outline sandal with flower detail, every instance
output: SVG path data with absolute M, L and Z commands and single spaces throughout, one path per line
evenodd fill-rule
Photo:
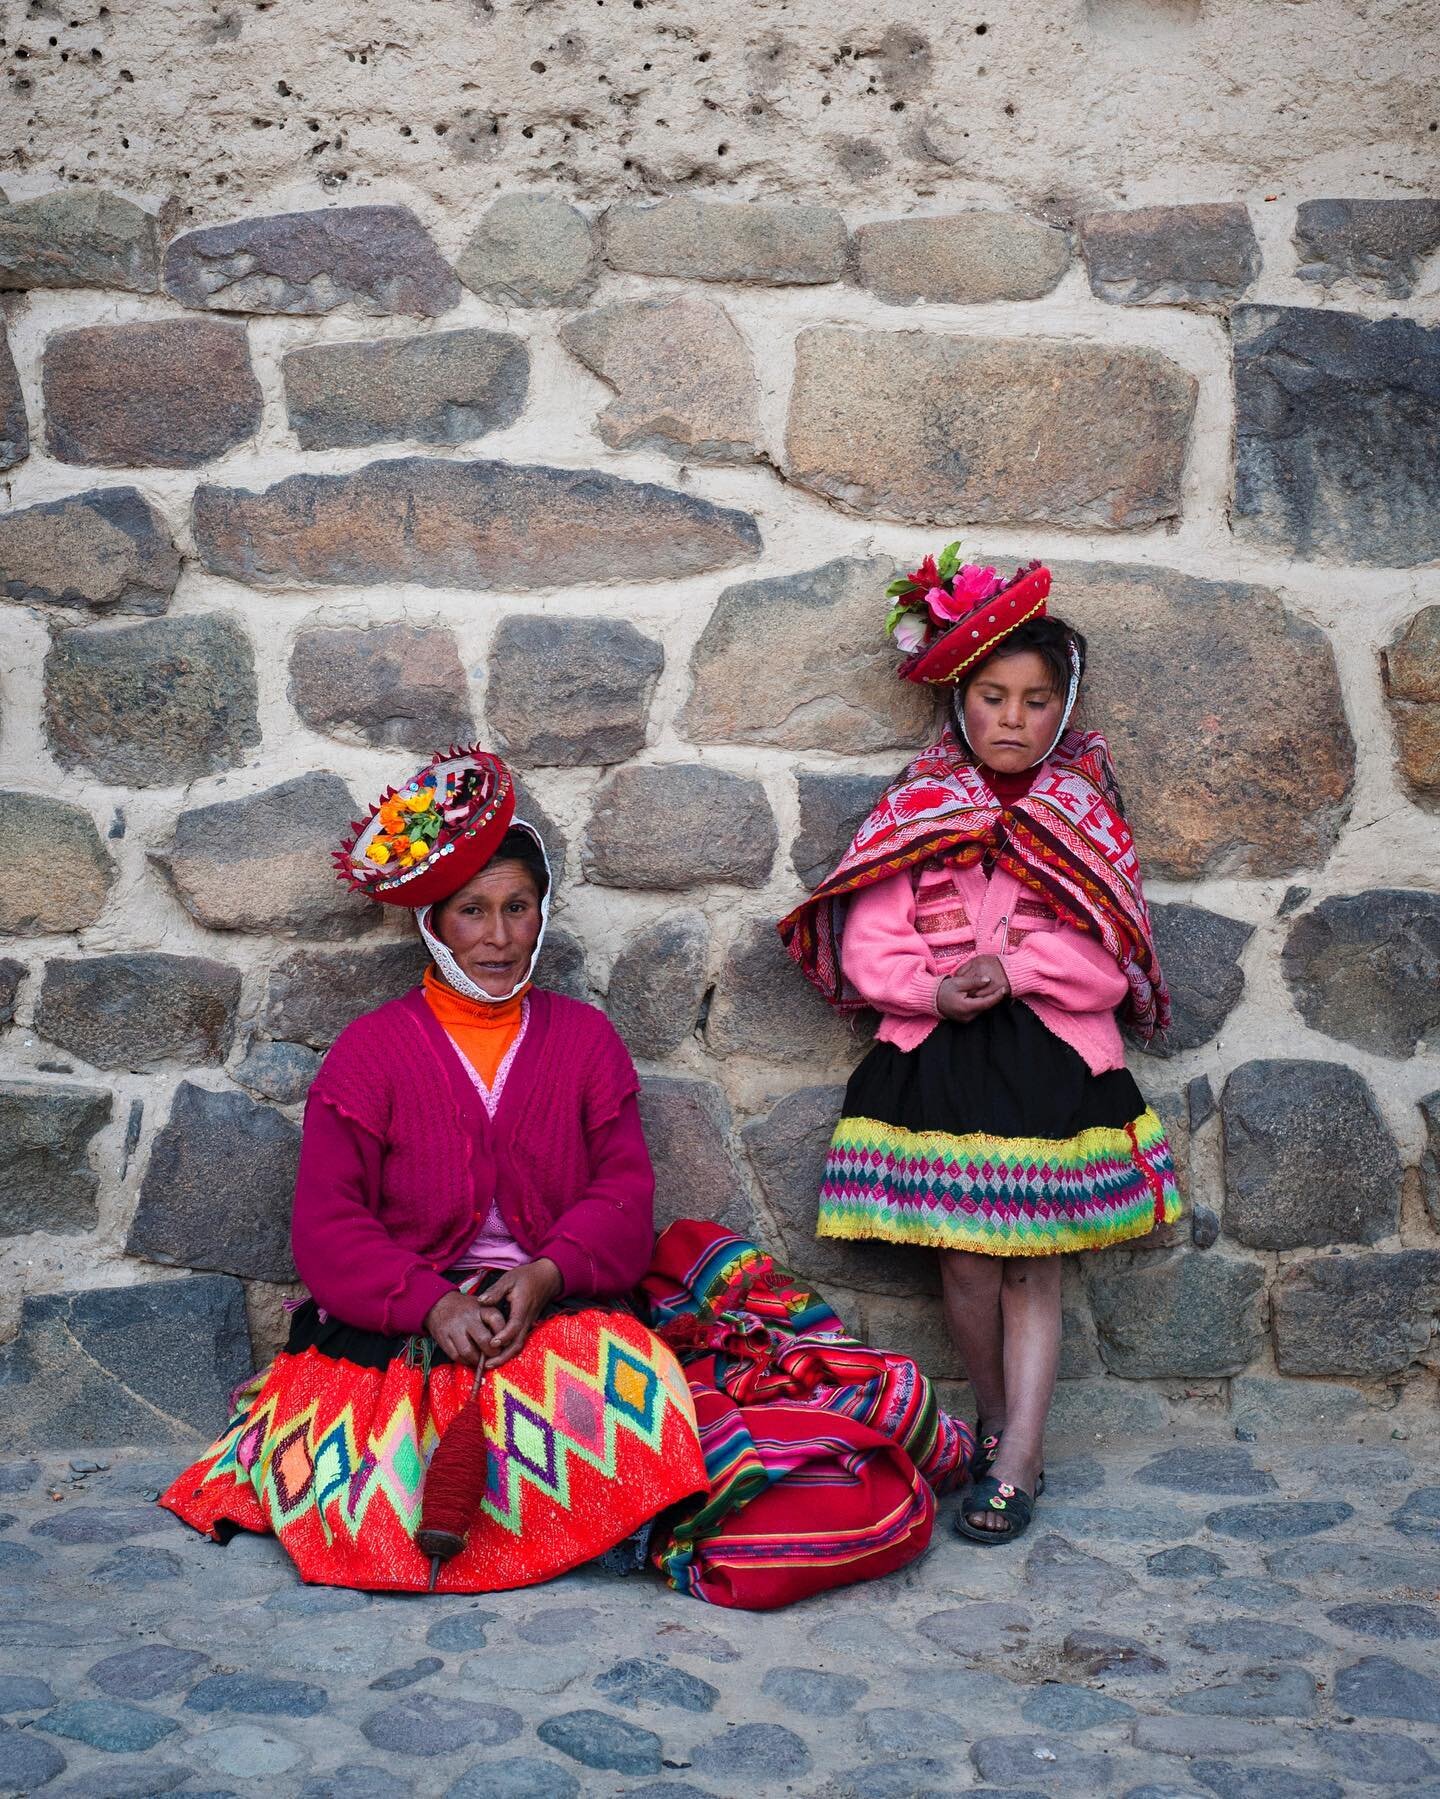
M 998 1457 L 1003 1431 L 997 1431 L 978 1438 L 977 1451 L 969 1469 L 972 1483 L 989 1475 L 990 1471 Z M 1037 1501 L 1045 1492 L 1045 1473 L 1042 1467 L 1037 1476 L 1034 1497 Z
M 1031 1495 L 1009 1483 L 986 1476 L 968 1486 L 963 1493 L 954 1523 L 957 1533 L 969 1540 L 988 1546 L 1013 1541 L 1024 1533 L 1033 1519 L 1035 1502 Z M 1003 1527 L 995 1530 L 970 1524 L 968 1513 L 991 1510 L 1003 1518 Z

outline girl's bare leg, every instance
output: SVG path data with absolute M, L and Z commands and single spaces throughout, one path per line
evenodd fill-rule
M 990 1434 L 1006 1428 L 1007 1416 L 1001 1299 L 1004 1262 L 999 1258 L 971 1252 L 940 1251 L 943 1296 L 948 1326 L 959 1351 L 975 1397 L 982 1434 Z
M 1003 1261 L 1000 1294 L 1003 1352 L 1003 1385 L 1006 1401 L 1004 1436 L 992 1472 L 993 1477 L 1033 1495 L 1043 1460 L 1044 1429 L 1056 1381 L 1061 1335 L 1061 1264 L 1059 1256 L 1011 1258 Z M 1004 1529 L 1004 1516 L 984 1511 L 965 1514 L 975 1527 Z

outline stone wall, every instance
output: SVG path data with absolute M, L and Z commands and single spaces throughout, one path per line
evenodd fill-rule
M 50 9 L 32 0 L 4 41 L 9 91 L 33 111 L 5 165 L 0 372 L 0 1117 L 0 1429 L 35 1444 L 184 1438 L 213 1425 L 220 1389 L 275 1340 L 291 1278 L 285 1223 L 307 1080 L 343 1023 L 413 981 L 421 961 L 403 919 L 374 917 L 335 885 L 325 852 L 365 800 L 432 746 L 476 734 L 511 757 L 563 871 L 549 980 L 606 1005 L 640 1062 L 663 1218 L 697 1212 L 758 1232 L 819 1282 L 858 1326 L 956 1377 L 925 1256 L 812 1242 L 815 1176 L 846 1072 L 864 1050 L 783 961 L 771 925 L 831 862 L 872 796 L 932 727 L 927 700 L 895 683 L 880 595 L 894 568 L 953 535 L 1001 566 L 1040 554 L 1056 568 L 1055 603 L 1094 643 L 1088 719 L 1109 731 L 1149 876 L 1177 1022 L 1133 1067 L 1170 1122 L 1194 1209 L 1181 1229 L 1069 1269 L 1060 1423 L 1080 1429 L 1213 1421 L 1255 1432 L 1349 1429 L 1376 1407 L 1432 1418 L 1440 1304 L 1440 201 L 1424 194 L 1423 9 L 1392 1 L 1359 37 L 1353 7 L 1126 0 L 1006 8 L 955 27 L 951 8 L 750 7 L 749 32 L 689 5 L 451 4 L 329 9 L 316 45 L 274 6 Z

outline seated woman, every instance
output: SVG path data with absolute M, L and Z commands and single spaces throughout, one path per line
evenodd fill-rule
M 343 880 L 380 901 L 413 907 L 433 962 L 419 988 L 360 1017 L 340 1035 L 313 1082 L 307 1104 L 293 1222 L 294 1261 L 312 1297 L 295 1312 L 286 1351 L 240 1393 L 228 1432 L 161 1497 L 161 1504 L 222 1542 L 237 1529 L 275 1532 L 307 1582 L 406 1591 L 430 1585 L 433 1564 L 418 1546 L 428 1462 L 453 1422 L 478 1403 L 488 1443 L 465 1544 L 439 1571 L 440 1591 L 491 1591 L 547 1580 L 626 1541 L 660 1511 L 708 1486 L 688 1387 L 671 1353 L 620 1300 L 643 1276 L 651 1254 L 653 1178 L 637 1109 L 637 1074 L 618 1036 L 599 1010 L 533 985 L 551 899 L 550 869 L 538 833 L 514 817 L 514 786 L 503 762 L 478 750 L 442 754 L 381 805 L 334 857 Z

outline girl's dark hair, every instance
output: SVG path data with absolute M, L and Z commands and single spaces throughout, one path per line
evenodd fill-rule
M 1071 675 L 1070 644 L 1074 644 L 1078 652 L 1082 678 L 1088 653 L 1085 636 L 1061 618 L 1051 615 L 1026 621 L 1004 639 L 996 649 L 971 671 L 957 687 L 956 700 L 961 701 L 971 682 L 991 663 L 1027 651 L 1033 651 L 1041 657 L 1051 678 L 1052 691 L 1064 695 L 1068 690 Z

